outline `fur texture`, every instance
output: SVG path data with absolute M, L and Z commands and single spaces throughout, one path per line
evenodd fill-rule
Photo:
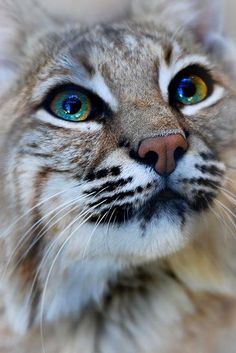
M 1 288 L 7 316 L 14 330 L 22 335 L 17 350 L 39 352 L 43 348 L 46 352 L 123 353 L 181 353 L 186 352 L 213 353 L 233 352 L 235 345 L 236 306 L 235 297 L 235 195 L 234 186 L 236 124 L 235 119 L 236 106 L 233 58 L 233 45 L 222 36 L 221 18 L 216 19 L 219 9 L 207 4 L 187 1 L 135 1 L 127 7 L 122 20 L 92 26 L 49 16 L 46 11 L 36 5 L 17 3 L 6 0 L 0 6 L 1 20 L 2 51 L 0 57 L 1 103 L 0 117 L 4 136 L 1 140 L 1 180 L 2 270 Z M 104 110 L 93 119 L 79 123 L 66 122 L 57 118 L 47 111 L 45 101 L 54 88 L 66 84 L 73 84 L 92 92 L 103 102 Z M 140 160 L 137 153 L 140 143 L 147 138 L 173 134 L 184 135 L 190 147 L 167 180 L 156 173 L 154 169 Z M 208 99 L 196 105 L 174 109 L 169 98 L 171 81 L 181 70 L 194 65 L 204 67 L 214 80 L 214 87 Z M 165 187 L 171 188 L 179 197 L 164 203 L 160 195 Z M 32 16 L 27 15 L 32 7 Z

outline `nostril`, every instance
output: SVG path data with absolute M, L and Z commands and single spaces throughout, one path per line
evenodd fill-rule
M 190 132 L 186 130 L 184 132 L 186 139 L 188 139 L 190 135 Z
M 157 163 L 158 159 L 159 158 L 157 153 L 153 151 L 151 151 L 147 153 L 143 159 L 143 163 L 145 163 L 145 164 L 150 166 L 155 167 L 156 163 Z
M 174 158 L 175 162 L 178 162 L 184 155 L 186 151 L 186 150 L 181 147 L 179 147 L 175 150 L 174 154 Z

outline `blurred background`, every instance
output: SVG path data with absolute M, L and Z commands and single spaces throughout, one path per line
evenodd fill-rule
M 114 14 L 121 10 L 123 4 L 124 7 L 127 0 L 55 0 L 39 0 L 44 6 L 53 11 L 56 15 L 57 13 L 61 14 L 62 13 L 69 16 L 69 14 L 74 14 L 83 20 L 84 20 L 86 16 L 88 22 L 93 22 L 94 20 L 99 21 L 99 18 L 105 19 L 111 15 L 110 10 Z M 230 34 L 236 41 L 236 0 L 224 0 L 225 4 L 225 14 L 226 22 L 225 20 L 227 30 Z M 92 10 L 89 15 L 91 19 L 88 19 L 88 9 Z M 212 1 L 218 1 L 216 0 L 209 0 Z
M 234 0 L 225 0 L 226 5 L 226 22 L 227 28 L 228 30 L 235 40 L 236 40 L 236 1 Z M 210 0 L 213 1 L 215 0 Z
M 111 17 L 119 15 L 127 2 L 127 0 L 37 0 L 54 15 L 62 15 L 68 17 L 72 14 L 83 22 L 99 22 L 99 20 L 105 20 Z M 3 312 L 3 308 L 1 308 L 1 300 L 0 302 L 0 353 L 5 353 L 16 352 L 16 341 L 12 337 L 5 325 L 7 325 L 1 315 Z M 225 22 L 226 32 L 236 41 L 236 0 L 224 0 L 225 4 Z M 219 0 L 207 0 L 213 2 Z M 1 127 L 0 132 L 0 137 L 1 135 Z M 236 353 L 236 346 L 235 351 Z

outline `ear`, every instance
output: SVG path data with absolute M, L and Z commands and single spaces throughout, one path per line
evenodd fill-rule
M 12 84 L 17 77 L 24 55 L 24 48 L 27 42 L 27 40 L 41 28 L 45 28 L 45 26 L 49 21 L 47 14 L 40 8 L 34 0 L 26 0 L 22 1 L 18 0 L 0 0 L 0 44 L 1 42 L 0 51 L 0 95 L 4 93 Z
M 157 23 L 164 24 L 175 33 L 183 33 L 187 30 L 191 30 L 194 37 L 197 41 L 201 43 L 206 52 L 216 58 L 218 62 L 221 61 L 227 71 L 234 72 L 236 73 L 236 50 L 233 41 L 227 39 L 224 33 L 224 18 L 225 13 L 223 0 L 155 0 L 133 0 L 132 7 L 132 13 L 134 17 L 142 18 L 144 20 L 151 20 Z
M 201 41 L 207 43 L 209 37 L 222 35 L 224 28 L 224 17 L 225 13 L 224 8 L 224 4 L 223 0 L 205 0 L 207 1 L 199 0 L 193 0 L 192 5 L 196 8 L 192 9 L 196 12 L 195 20 L 193 24 L 193 31 L 195 32 L 195 36 Z
M 197 6 L 197 14 L 193 23 L 190 27 L 193 32 L 196 39 L 201 42 L 203 46 L 207 52 L 209 54 L 224 66 L 226 72 L 227 72 L 231 75 L 236 76 L 236 47 L 233 41 L 228 38 L 227 37 L 224 32 L 225 14 L 225 8 L 223 0 L 195 0 L 195 6 Z
M 222 33 L 224 20 L 224 9 L 223 0 L 148 0 L 150 1 L 142 0 L 132 0 L 132 14 L 136 17 L 143 17 L 143 19 L 149 19 L 161 24 L 166 23 L 169 28 L 180 30 L 181 28 L 185 29 L 190 27 L 199 40 L 204 40 L 205 36 L 211 33 Z

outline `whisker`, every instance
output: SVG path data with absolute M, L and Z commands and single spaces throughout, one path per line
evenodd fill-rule
M 109 230 L 111 225 L 112 217 L 113 217 L 116 210 L 114 209 L 108 221 L 107 230 L 106 245 L 105 243 L 108 253 L 111 254 L 110 248 L 108 244 L 109 232 Z M 113 206 L 113 204 L 114 206 L 119 198 L 120 197 L 118 197 L 117 197 L 112 204 L 111 209 Z M 114 224 L 114 219 L 113 221 L 113 226 Z
M 43 353 L 46 353 L 44 335 L 43 326 L 44 306 L 46 297 L 46 293 L 50 278 L 51 275 L 55 265 L 61 253 L 73 236 L 79 229 L 81 227 L 92 217 L 92 214 L 90 214 L 80 225 L 80 226 L 76 228 L 76 230 L 72 232 L 70 236 L 67 238 L 58 251 L 50 268 L 45 282 L 44 290 L 43 290 L 41 306 L 40 315 L 41 319 L 40 320 L 40 331 L 41 341 Z
M 17 268 L 21 262 L 30 252 L 39 241 L 43 238 L 47 231 L 49 231 L 51 227 L 52 227 L 58 222 L 55 222 L 53 226 L 52 224 L 49 228 L 44 227 L 45 229 L 39 233 L 35 239 L 30 245 L 27 249 L 21 256 L 20 258 L 16 263 L 8 276 L 11 276 Z M 79 201 L 77 200 L 67 206 L 67 207 L 71 207 L 75 204 L 77 205 L 73 207 L 60 218 L 60 221 L 65 217 L 71 212 L 72 212 L 78 208 L 77 202 Z M 9 260 L 7 264 L 6 270 L 4 272 L 5 275 L 12 259 L 14 257 L 14 253 Z M 21 244 L 21 248 L 23 245 L 25 244 Z M 16 249 L 15 253 L 16 253 L 18 249 Z M 26 243 L 26 240 L 23 242 Z M 63 212 L 65 209 L 64 207 Z M 50 223 L 50 222 L 51 221 L 47 222 Z
M 223 216 L 224 222 L 224 224 L 226 227 L 230 232 L 233 236 L 234 238 L 236 234 L 235 233 L 236 227 L 235 223 L 232 218 L 232 217 L 222 205 L 219 205 L 220 209 L 224 212 L 228 219 L 230 223 L 233 227 L 233 230 L 228 223 L 226 223 L 225 219 Z
M 232 217 L 236 219 L 236 214 L 235 214 L 225 205 L 219 200 L 215 200 L 215 202 L 219 203 L 222 207 L 228 211 L 230 215 L 231 213 Z
M 40 232 L 27 250 L 21 257 L 16 264 L 11 272 L 12 273 L 23 259 L 30 251 L 40 239 L 44 236 L 45 232 L 43 232 L 43 231 L 50 222 L 55 217 L 62 212 L 67 208 L 72 206 L 74 204 L 84 199 L 86 197 L 78 197 L 74 199 L 61 205 L 54 210 L 37 221 L 37 223 L 32 226 L 24 235 L 19 241 L 13 251 L 5 267 L 5 269 L 2 275 L 2 278 L 4 278 L 12 260 L 17 251 L 21 249 L 25 244 L 28 239 L 27 238 L 27 237 L 33 229 L 34 230 L 38 229 L 42 221 L 59 209 L 62 207 L 62 211 L 61 209 L 52 219 L 50 219 Z M 63 217 L 67 215 L 67 214 L 71 212 L 71 209 L 63 216 Z M 35 228 L 34 228 L 36 224 L 39 225 Z M 58 222 L 56 222 L 51 226 L 53 226 Z
M 5 237 L 17 223 L 23 219 L 32 212 L 32 211 L 41 206 L 47 202 L 60 195 L 67 192 L 72 189 L 76 187 L 77 186 L 75 186 L 65 189 L 64 190 L 54 194 L 51 196 L 41 201 L 27 211 L 22 215 L 15 220 L 1 235 L 1 237 Z
M 236 180 L 233 179 L 225 175 L 224 174 L 224 179 L 230 182 L 231 183 L 232 183 L 236 185 Z
M 236 167 L 235 166 L 231 166 L 226 164 L 226 166 L 227 168 L 232 170 L 236 170 Z
M 71 222 L 69 224 L 52 243 L 47 250 L 41 263 L 39 267 L 38 268 L 33 281 L 30 289 L 30 293 L 29 297 L 32 295 L 34 287 L 36 284 L 36 282 L 40 273 L 40 272 L 47 260 L 47 259 L 55 246 L 63 236 L 66 232 L 71 227 L 82 218 L 82 220 L 84 216 L 86 217 L 87 215 L 91 213 L 91 211 L 105 202 L 106 201 L 102 201 L 101 203 L 91 208 L 87 209 L 84 208 L 81 212 L 78 217 Z M 77 227 L 73 232 L 72 234 L 77 231 Z
M 52 214 L 57 210 L 63 207 L 62 210 L 60 210 L 46 223 L 39 233 L 36 238 L 27 250 L 21 257 L 16 264 L 11 272 L 11 275 L 23 259 L 30 251 L 40 239 L 44 236 L 46 231 L 49 231 L 52 227 L 56 225 L 58 221 L 53 222 L 53 224 L 51 224 L 49 228 L 47 228 L 48 224 L 62 212 L 67 208 L 72 206 L 78 202 L 88 198 L 92 196 L 98 196 L 98 195 L 106 190 L 106 188 L 105 188 L 96 193 L 92 193 L 81 196 L 67 202 L 62 205 L 61 205 L 40 219 L 37 223 L 40 225 L 36 227 L 36 230 L 40 226 L 42 221 L 47 218 L 50 214 Z M 33 230 L 35 225 L 33 225 L 30 229 L 24 236 L 17 244 L 15 249 L 14 249 L 13 253 L 7 263 L 4 271 L 2 277 L 4 278 L 11 261 L 19 247 L 21 245 L 20 249 L 24 245 L 27 240 L 27 235 Z M 74 211 L 78 206 L 76 205 L 75 207 L 71 209 L 63 215 L 64 216 L 60 218 L 60 221 L 69 214 L 69 213 Z
M 223 232 L 224 235 L 226 235 L 225 233 L 225 229 L 228 229 L 230 233 L 232 233 L 232 229 L 231 229 L 229 224 L 226 221 L 222 214 L 216 213 L 216 211 L 211 207 L 210 206 L 211 211 L 215 214 L 216 217 L 220 222 Z M 219 205 L 220 209 L 223 209 L 224 210 L 221 205 Z
M 230 200 L 231 200 L 232 203 L 235 203 L 236 201 L 236 195 L 233 194 L 233 193 L 226 189 L 222 188 L 220 188 L 220 189 L 226 197 Z
M 93 231 L 92 231 L 86 246 L 83 253 L 82 258 L 83 259 L 85 258 L 87 250 L 89 249 L 89 246 L 94 235 L 97 229 L 101 223 L 106 217 L 109 212 L 108 210 L 101 218 L 96 221 Z

